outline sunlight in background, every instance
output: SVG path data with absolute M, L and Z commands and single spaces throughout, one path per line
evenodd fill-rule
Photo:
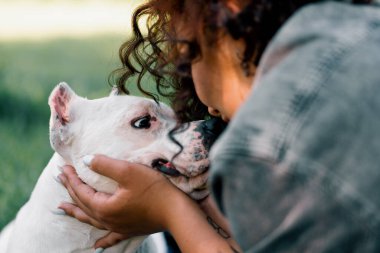
M 37 40 L 63 36 L 77 37 L 88 36 L 103 33 L 114 33 L 124 35 L 129 33 L 132 13 L 136 6 L 144 1 L 130 0 L 121 1 L 103 0 L 61 1 L 46 0 L 28 1 L 24 0 L 18 1 L 4 0 L 0 0 L 0 41 L 32 39 Z

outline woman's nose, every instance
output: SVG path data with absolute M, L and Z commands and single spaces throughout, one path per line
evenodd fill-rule
M 218 110 L 211 107 L 208 107 L 208 110 L 209 114 L 215 117 L 220 117 L 221 115 L 219 111 Z

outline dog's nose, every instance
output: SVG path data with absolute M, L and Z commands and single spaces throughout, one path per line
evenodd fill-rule
M 211 119 L 203 121 L 202 123 L 202 127 L 206 134 L 212 134 L 218 136 L 222 133 L 226 126 L 226 123 L 219 118 L 211 118 Z
M 218 137 L 223 131 L 226 127 L 228 125 L 224 121 L 219 118 L 211 118 L 211 119 L 203 121 L 200 126 L 200 131 L 204 138 L 208 139 L 210 146 L 211 148 L 211 146 Z

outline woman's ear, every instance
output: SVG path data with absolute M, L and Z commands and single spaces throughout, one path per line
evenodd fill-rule
M 61 82 L 55 88 L 52 92 L 49 98 L 49 103 L 48 101 L 51 111 L 51 118 L 57 120 L 62 125 L 66 125 L 70 120 L 69 113 L 69 109 L 70 103 L 72 100 L 76 95 L 74 92 L 67 83 Z

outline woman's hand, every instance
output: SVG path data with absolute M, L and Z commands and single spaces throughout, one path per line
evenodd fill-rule
M 169 207 L 170 199 L 176 195 L 178 190 L 168 182 L 166 178 L 156 171 L 149 168 L 143 165 L 135 164 L 124 161 L 112 159 L 105 156 L 98 155 L 93 158 L 89 165 L 93 171 L 110 178 L 119 183 L 117 191 L 113 194 L 108 194 L 96 191 L 92 188 L 81 181 L 72 167 L 68 166 L 63 167 L 63 174 L 60 175 L 60 179 L 65 186 L 77 206 L 65 203 L 58 207 L 62 209 L 68 214 L 73 216 L 81 221 L 91 224 L 99 228 L 109 230 L 123 234 L 126 237 L 149 234 L 166 229 L 166 214 Z
M 120 185 L 114 195 L 98 192 L 81 181 L 72 166 L 63 166 L 63 172 L 59 177 L 76 204 L 62 203 L 59 207 L 69 215 L 74 217 L 81 221 L 103 229 L 114 231 L 97 241 L 95 248 L 101 247 L 105 248 L 111 246 L 124 239 L 139 235 L 144 235 L 166 230 L 172 234 L 183 252 L 232 252 L 231 247 L 208 223 L 206 216 L 195 202 L 169 182 L 162 174 L 146 166 L 113 159 L 97 154 L 88 164 L 92 170 L 116 181 Z

